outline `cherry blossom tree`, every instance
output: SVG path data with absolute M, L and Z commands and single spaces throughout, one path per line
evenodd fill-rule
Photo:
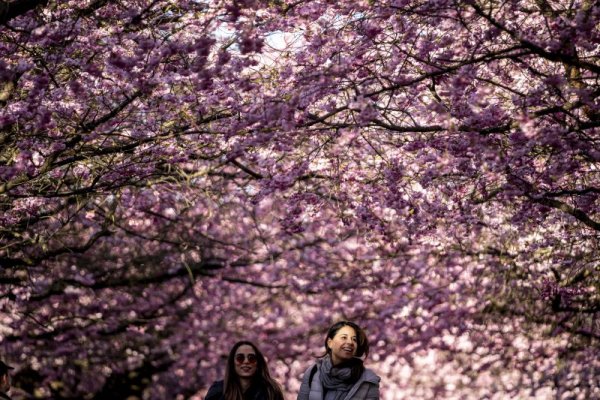
M 224 357 L 237 339 L 254 339 L 269 358 L 272 371 L 293 399 L 303 370 L 322 350 L 323 335 L 331 322 L 344 317 L 365 326 L 373 347 L 367 363 L 381 375 L 383 398 L 594 398 L 598 393 L 599 283 L 597 276 L 598 218 L 597 139 L 600 117 L 598 60 L 600 8 L 592 1 L 503 1 L 400 0 L 339 2 L 319 1 L 190 1 L 138 0 L 42 1 L 20 0 L 1 3 L 0 126 L 0 235 L 2 356 L 17 366 L 14 383 L 24 398 L 201 398 L 212 381 L 223 376 Z

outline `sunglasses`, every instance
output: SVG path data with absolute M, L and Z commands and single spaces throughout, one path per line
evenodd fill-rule
M 257 358 L 255 354 L 250 354 L 246 355 L 241 353 L 235 355 L 235 359 L 236 363 L 240 364 L 244 363 L 245 360 L 247 360 L 249 364 L 254 364 L 257 362 Z

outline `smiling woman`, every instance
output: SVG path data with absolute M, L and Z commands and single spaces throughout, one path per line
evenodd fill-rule
M 215 382 L 210 388 L 204 400 L 283 400 L 283 395 L 280 386 L 270 375 L 266 361 L 264 357 L 257 347 L 252 342 L 246 341 L 240 341 L 233 346 L 228 356 L 227 365 L 224 380 Z
M 365 333 L 357 324 L 347 321 L 340 321 L 330 327 L 325 342 L 326 354 L 305 372 L 297 400 L 379 400 L 379 384 L 380 378 L 372 371 L 364 367 L 362 357 L 367 357 L 369 350 L 369 344 Z

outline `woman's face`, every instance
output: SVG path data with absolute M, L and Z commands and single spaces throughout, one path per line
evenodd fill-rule
M 248 345 L 242 345 L 237 348 L 234 358 L 235 370 L 237 375 L 241 378 L 249 378 L 253 377 L 256 372 L 257 368 L 257 357 L 256 353 L 252 347 Z
M 350 359 L 356 354 L 357 346 L 357 335 L 355 331 L 352 327 L 346 325 L 339 329 L 336 333 L 334 337 L 327 340 L 327 345 L 331 350 L 331 356 L 333 365 L 336 365 L 342 362 Z

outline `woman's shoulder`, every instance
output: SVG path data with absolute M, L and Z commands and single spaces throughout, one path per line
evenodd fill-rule
M 320 368 L 320 360 L 317 360 L 317 361 L 310 364 L 309 365 L 304 372 L 304 375 L 308 374 L 310 375 L 314 375 Z
M 364 381 L 372 383 L 378 385 L 381 379 L 374 371 L 368 368 L 365 368 L 361 377 L 361 380 Z
M 310 386 L 312 382 L 320 367 L 318 361 L 310 364 L 306 369 L 302 375 L 302 385 L 309 386 Z
M 263 400 L 267 400 L 269 397 L 269 392 L 268 388 L 270 383 L 264 382 L 260 383 L 255 383 L 244 395 L 244 399 Z M 283 394 L 277 391 L 273 394 L 275 395 L 274 400 L 284 400 Z M 272 389 L 275 390 L 275 388 Z
M 213 383 L 210 387 L 204 399 L 205 400 L 218 400 L 223 394 L 224 386 L 224 382 L 225 381 L 221 380 Z

